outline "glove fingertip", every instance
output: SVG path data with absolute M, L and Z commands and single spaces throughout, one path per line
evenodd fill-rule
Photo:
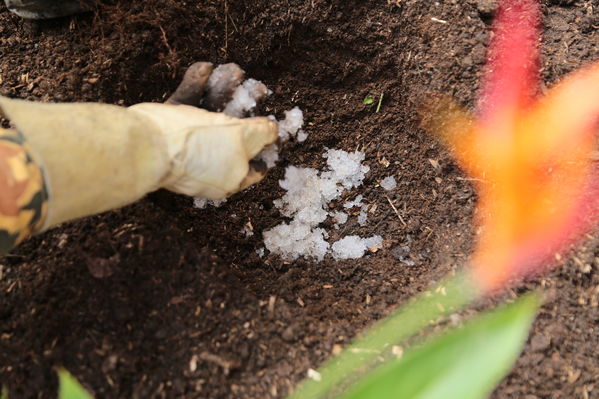
M 244 119 L 244 123 L 248 124 L 244 127 L 243 136 L 244 146 L 248 159 L 252 159 L 268 146 L 276 142 L 278 135 L 278 124 L 274 121 L 265 117 L 255 117 L 253 118 Z

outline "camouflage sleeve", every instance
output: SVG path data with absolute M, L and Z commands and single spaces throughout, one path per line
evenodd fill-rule
M 47 213 L 48 193 L 41 167 L 32 159 L 30 150 L 23 136 L 15 130 L 8 130 L 0 128 L 0 256 L 4 255 L 28 236 L 37 231 L 42 225 Z

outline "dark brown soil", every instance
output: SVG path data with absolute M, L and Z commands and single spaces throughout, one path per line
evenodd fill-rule
M 253 77 L 264 81 L 274 92 L 261 111 L 278 114 L 298 104 L 305 112 L 309 137 L 304 144 L 288 144 L 281 165 L 315 166 L 323 163 L 320 155 L 326 147 L 365 151 L 372 170 L 359 192 L 376 208 L 367 227 L 359 227 L 353 217 L 345 230 L 365 235 L 382 234 L 387 247 L 358 261 L 284 262 L 272 255 L 260 259 L 254 251 L 262 246 L 260 232 L 282 221 L 271 201 L 282 194 L 277 182 L 284 168 L 276 168 L 260 186 L 234 197 L 219 209 L 194 210 L 191 199 L 160 191 L 129 207 L 66 225 L 32 239 L 0 261 L 0 380 L 9 386 L 11 398 L 54 397 L 57 385 L 54 368 L 67 367 L 97 398 L 280 398 L 329 356 L 336 344 L 344 344 L 368 325 L 391 312 L 401 302 L 464 262 L 471 247 L 474 192 L 446 151 L 418 128 L 418 105 L 433 92 L 449 93 L 467 105 L 473 106 L 489 33 L 488 1 L 435 1 L 213 0 L 204 1 L 142 0 L 119 2 L 88 15 L 43 22 L 26 22 L 0 8 L 0 94 L 14 97 L 53 101 L 98 101 L 127 105 L 142 101 L 162 101 L 175 88 L 187 65 L 194 61 L 237 62 Z M 493 398 L 599 398 L 599 344 L 598 340 L 599 242 L 595 235 L 570 257 L 557 258 L 561 266 L 553 274 L 520 287 L 545 287 L 548 297 L 517 367 L 496 392 Z M 543 76 L 547 84 L 599 56 L 599 4 L 598 0 L 556 1 L 544 2 L 545 26 Z M 398 187 L 388 196 L 402 213 L 406 226 L 398 220 L 377 182 L 392 173 L 398 179 Z M 364 96 L 385 93 L 380 113 L 362 104 Z M 257 234 L 247 239 L 241 230 L 249 220 Z M 411 267 L 400 261 L 401 257 L 416 263 Z

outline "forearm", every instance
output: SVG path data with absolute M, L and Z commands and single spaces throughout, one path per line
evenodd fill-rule
M 26 170 L 29 164 L 36 166 L 30 170 L 41 200 L 33 214 L 24 200 L 5 209 L 6 194 L 0 191 L 0 215 L 12 212 L 16 217 L 0 219 L 0 255 L 28 235 L 70 220 L 117 208 L 135 201 L 152 191 L 163 187 L 177 193 L 214 199 L 222 199 L 261 180 L 266 172 L 266 167 L 257 162 L 251 162 L 263 149 L 276 141 L 278 128 L 276 123 L 264 117 L 238 119 L 186 105 L 173 105 L 187 102 L 191 91 L 201 97 L 205 82 L 212 70 L 211 64 L 199 63 L 184 75 L 188 78 L 167 104 L 142 103 L 129 108 L 93 103 L 39 103 L 10 99 L 0 96 L 0 115 L 8 119 L 14 127 L 13 133 L 25 140 L 29 148 L 23 152 L 21 169 Z M 0 169 L 0 180 L 7 171 Z M 4 185 L 10 184 L 10 175 Z
M 155 126 L 144 118 L 124 108 L 105 104 L 45 104 L 10 100 L 0 97 L 1 112 L 11 120 L 31 148 L 31 157 L 39 165 L 45 180 L 48 196 L 48 208 L 45 220 L 38 228 L 42 230 L 66 221 L 120 207 L 136 200 L 159 187 L 161 181 L 169 172 L 169 161 L 164 140 Z

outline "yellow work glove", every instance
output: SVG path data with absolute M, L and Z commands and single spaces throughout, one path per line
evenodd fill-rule
M 120 207 L 137 200 L 149 192 L 163 188 L 179 193 L 213 199 L 222 199 L 260 180 L 266 171 L 253 167 L 250 161 L 261 151 L 277 139 L 277 124 L 266 118 L 238 119 L 186 105 L 174 105 L 202 95 L 204 85 L 212 70 L 211 64 L 203 63 L 191 68 L 184 81 L 168 104 L 144 103 L 127 108 L 98 103 L 38 103 L 0 97 L 0 115 L 8 119 L 29 145 L 32 158 L 41 168 L 48 194 L 47 215 L 40 231 L 62 222 Z
M 276 123 L 264 117 L 238 119 L 186 105 L 172 105 L 153 103 L 143 103 L 131 106 L 128 110 L 146 118 L 156 126 L 165 141 L 170 163 L 169 174 L 162 179 L 160 186 L 169 190 L 186 195 L 211 199 L 223 199 L 259 181 L 264 176 L 263 172 L 250 167 L 249 161 L 255 157 L 266 147 L 276 141 L 278 129 Z

